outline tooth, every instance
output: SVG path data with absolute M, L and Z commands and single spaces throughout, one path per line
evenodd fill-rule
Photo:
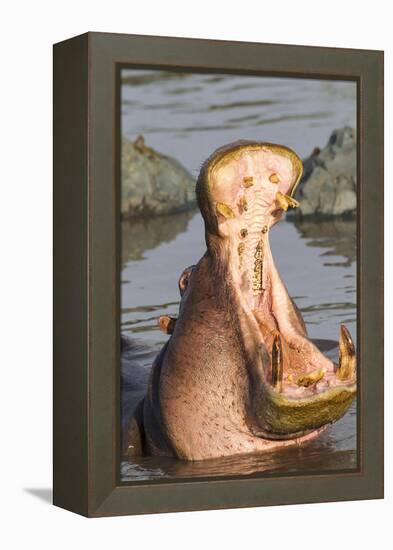
M 247 211 L 248 209 L 247 199 L 243 196 L 242 196 L 239 201 L 239 207 L 241 211 L 242 212 Z
M 292 197 L 288 196 L 286 196 L 287 202 L 288 200 L 289 207 L 294 208 L 296 208 L 300 206 L 300 204 L 297 200 Z
M 160 316 L 158 320 L 158 323 L 160 330 L 166 334 L 172 334 L 177 320 L 178 319 L 173 317 L 167 316 Z
M 287 211 L 289 207 L 294 208 L 298 207 L 300 203 L 298 201 L 291 197 L 287 195 L 282 194 L 279 190 L 276 194 L 275 198 L 279 205 L 282 210 Z
M 257 245 L 254 255 L 255 260 L 254 265 L 254 269 L 252 279 L 252 285 L 254 293 L 259 293 L 263 288 L 263 264 L 264 248 L 264 244 L 263 240 L 260 240 Z
M 325 374 L 325 370 L 323 368 L 316 370 L 306 374 L 298 378 L 297 383 L 300 387 L 301 386 L 307 387 L 318 382 L 323 378 Z
M 219 214 L 226 218 L 235 218 L 235 215 L 231 207 L 224 203 L 218 202 L 216 204 L 216 209 Z
M 247 176 L 243 178 L 243 182 L 245 187 L 247 188 L 253 185 L 254 184 L 252 176 Z
M 287 211 L 288 209 L 288 203 L 286 200 L 285 195 L 284 195 L 279 191 L 278 190 L 275 197 L 277 202 L 279 206 L 282 210 Z
M 276 388 L 280 392 L 282 387 L 283 369 L 283 362 L 282 347 L 281 338 L 279 334 L 277 334 L 274 339 L 272 347 L 272 386 Z
M 342 324 L 340 327 L 339 352 L 339 365 L 336 374 L 337 378 L 341 380 L 345 380 L 350 379 L 355 377 L 356 367 L 356 354 L 354 345 L 350 334 L 346 326 Z

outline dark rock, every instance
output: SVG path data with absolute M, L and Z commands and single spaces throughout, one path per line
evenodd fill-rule
M 178 161 L 168 156 L 163 155 L 145 145 L 143 136 L 138 136 L 134 143 L 125 138 L 122 139 L 121 177 L 122 194 L 121 199 L 121 214 L 123 219 L 148 216 L 163 215 L 189 210 L 196 205 L 195 188 L 195 180 Z
M 356 174 L 357 160 L 356 131 L 348 126 L 333 131 L 324 149 L 315 149 L 308 159 L 303 160 L 304 173 L 296 194 L 301 206 L 290 213 L 289 217 L 298 217 L 317 216 L 321 217 L 342 216 L 352 216 L 356 214 Z

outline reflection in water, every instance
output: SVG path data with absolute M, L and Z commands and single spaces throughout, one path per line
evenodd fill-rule
M 122 130 L 125 136 L 132 140 L 139 134 L 143 134 L 149 146 L 180 161 L 190 172 L 196 176 L 202 163 L 216 148 L 239 139 L 263 140 L 275 143 L 284 143 L 302 156 L 307 156 L 316 146 L 323 147 L 332 130 L 348 125 L 356 127 L 356 83 L 350 82 L 236 75 L 220 75 L 140 70 L 122 70 Z
M 177 315 L 179 300 L 177 280 L 184 267 L 197 262 L 205 250 L 203 224 L 199 212 L 179 214 L 148 220 L 140 220 L 135 224 L 122 222 L 123 245 L 122 280 L 122 332 L 131 339 L 132 345 L 123 353 L 121 395 L 123 428 L 134 407 L 143 396 L 153 359 L 168 337 L 158 330 L 157 319 L 162 314 Z M 294 223 L 283 221 L 275 227 L 271 234 L 272 250 L 283 280 L 303 313 L 311 337 L 337 341 L 339 323 L 346 322 L 356 342 L 356 222 L 331 220 L 322 222 L 307 221 Z M 349 412 L 338 422 L 331 426 L 317 439 L 299 448 L 295 447 L 272 453 L 248 455 L 198 462 L 186 462 L 168 458 L 147 457 L 121 464 L 122 481 L 218 476 L 278 473 L 311 472 L 356 468 L 356 404 L 353 404 Z M 338 351 L 336 346 L 327 353 L 332 360 L 337 360 Z
M 147 480 L 158 478 L 189 478 L 215 476 L 233 476 L 240 475 L 245 476 L 257 473 L 271 474 L 281 472 L 289 473 L 325 472 L 331 470 L 344 470 L 356 468 L 356 454 L 351 450 L 339 450 L 327 439 L 308 443 L 302 447 L 287 448 L 275 453 L 262 453 L 242 455 L 202 461 L 191 462 L 178 460 L 166 457 L 148 457 L 137 459 L 132 463 L 123 462 L 121 468 L 122 481 Z M 356 414 L 354 406 L 347 415 L 353 416 Z
M 143 253 L 148 250 L 153 249 L 162 243 L 172 241 L 178 234 L 186 231 L 189 221 L 196 213 L 187 211 L 170 216 L 165 216 L 143 219 L 138 219 L 131 221 L 123 221 L 121 224 L 121 240 L 122 262 L 123 267 L 128 261 L 135 260 L 139 260 L 143 258 Z
M 337 263 L 325 262 L 324 265 L 350 265 L 356 261 L 356 220 L 352 219 L 333 219 L 317 222 L 305 219 L 301 221 L 296 220 L 295 225 L 303 239 L 308 239 L 307 246 L 330 248 L 322 255 L 327 256 L 342 256 L 347 259 L 345 263 Z

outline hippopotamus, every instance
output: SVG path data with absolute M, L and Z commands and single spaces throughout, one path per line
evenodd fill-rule
M 205 224 L 206 252 L 196 265 L 186 268 L 178 280 L 181 297 L 178 318 L 160 317 L 160 328 L 171 335 L 154 361 L 146 394 L 135 410 L 124 439 L 124 454 L 129 457 L 136 454 L 171 456 L 190 461 L 277 450 L 292 445 L 300 445 L 318 436 L 325 427 L 341 418 L 345 414 L 356 395 L 356 352 L 350 333 L 344 325 L 340 326 L 338 363 L 331 361 L 309 337 L 302 315 L 287 290 L 274 263 L 269 242 L 270 231 L 288 209 L 299 206 L 293 195 L 302 174 L 302 162 L 296 153 L 283 145 L 259 142 L 240 141 L 219 148 L 203 163 L 196 185 L 197 202 Z M 307 265 L 303 273 L 307 277 Z

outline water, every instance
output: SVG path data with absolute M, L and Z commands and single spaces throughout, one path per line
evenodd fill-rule
M 275 78 L 245 77 L 223 75 L 165 74 L 154 71 L 124 71 L 122 93 L 122 133 L 132 139 L 142 132 L 148 145 L 179 160 L 195 175 L 204 159 L 218 146 L 241 138 L 258 139 L 286 144 L 305 157 L 316 146 L 324 146 L 333 129 L 348 124 L 354 127 L 356 112 L 355 87 L 354 83 Z M 177 316 L 179 301 L 177 281 L 184 268 L 197 262 L 205 251 L 203 223 L 199 211 L 160 218 L 122 223 L 121 322 L 121 331 L 132 339 L 133 347 L 122 367 L 122 417 L 124 423 L 136 399 L 142 396 L 152 361 L 168 337 L 158 330 L 157 318 L 164 314 Z M 354 221 L 338 221 L 293 223 L 284 219 L 271 231 L 271 243 L 274 257 L 287 288 L 301 310 L 307 325 L 310 337 L 338 340 L 339 323 L 346 323 L 356 343 L 356 225 Z M 316 440 L 300 448 L 290 448 L 276 452 L 189 463 L 173 459 L 143 458 L 121 464 L 121 477 L 123 481 L 188 478 L 217 476 L 329 471 L 356 468 L 356 407 L 355 403 L 345 417 L 329 428 Z M 331 358 L 336 360 L 337 348 L 328 351 Z
M 137 71 L 123 70 L 121 133 L 133 140 L 139 134 L 143 134 L 148 145 L 165 154 L 175 156 L 194 176 L 198 174 L 201 164 L 216 148 L 239 139 L 252 139 L 283 144 L 292 148 L 302 157 L 309 155 L 315 146 L 324 147 L 333 129 L 348 125 L 356 127 L 356 85 L 352 82 L 339 82 L 319 80 L 229 75 L 162 73 L 155 71 Z
M 276 263 L 289 292 L 301 310 L 312 338 L 325 338 L 337 340 L 339 323 L 344 321 L 356 341 L 356 298 L 355 221 L 328 221 L 323 224 L 312 222 L 295 223 L 283 221 L 274 227 L 270 234 L 271 247 Z M 184 268 L 197 262 L 205 251 L 203 220 L 199 213 L 175 215 L 149 221 L 145 220 L 137 224 L 122 223 L 123 244 L 122 273 L 122 332 L 159 349 L 168 338 L 158 330 L 157 320 L 160 315 L 177 315 L 179 302 L 178 279 Z M 160 225 L 168 228 L 168 234 Z

